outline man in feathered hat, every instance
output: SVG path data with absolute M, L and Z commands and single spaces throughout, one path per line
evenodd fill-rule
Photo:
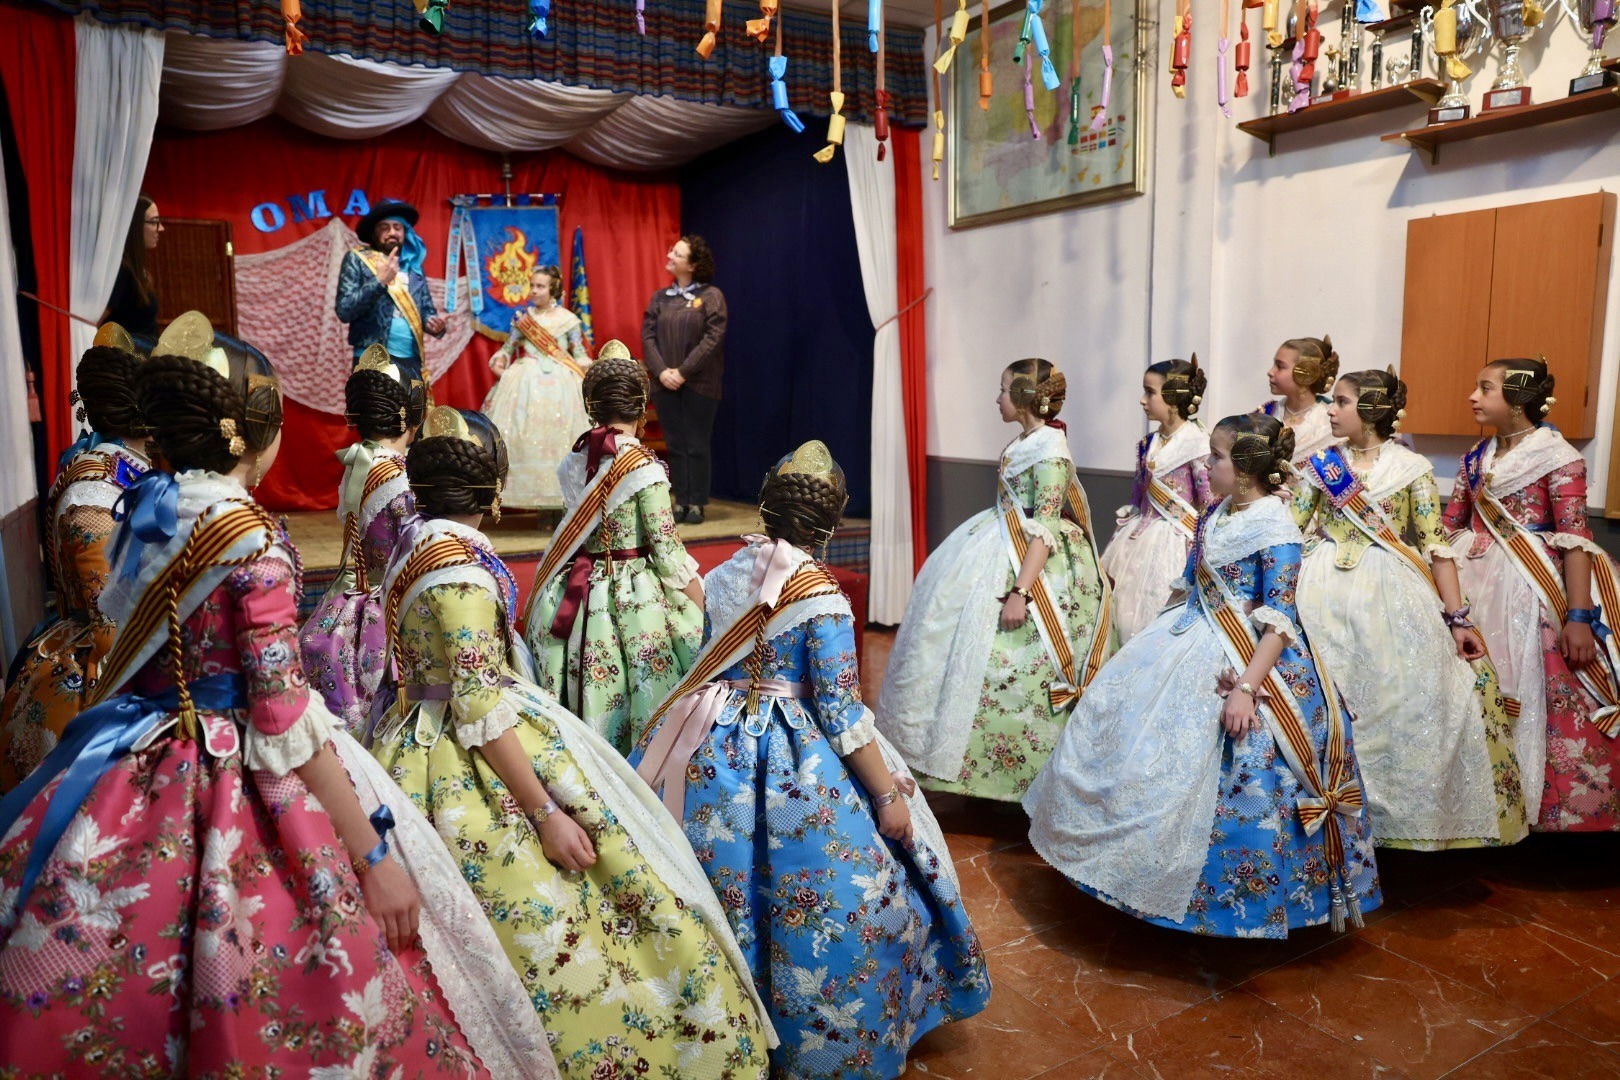
M 349 326 L 349 339 L 356 362 L 368 345 L 380 342 L 394 359 L 408 363 L 420 373 L 424 356 L 424 335 L 443 336 L 447 320 L 437 312 L 430 294 L 424 267 L 427 247 L 413 228 L 420 218 L 416 207 L 398 200 L 382 200 L 361 219 L 355 230 L 364 246 L 346 253 L 341 267 L 335 306 L 336 315 Z

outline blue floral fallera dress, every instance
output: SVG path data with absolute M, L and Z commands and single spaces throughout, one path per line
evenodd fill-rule
M 762 693 L 749 713 L 746 692 L 735 688 L 686 770 L 684 829 L 729 918 L 782 1042 L 772 1053 L 772 1076 L 889 1079 L 902 1073 L 909 1047 L 932 1028 L 975 1014 L 988 1004 L 990 986 L 982 951 L 963 904 L 948 852 L 920 793 L 911 799 L 916 835 L 911 850 L 880 836 L 870 794 L 846 767 L 842 757 L 879 738 L 892 768 L 905 769 L 878 735 L 870 712 L 861 702 L 852 615 L 842 595 L 824 599 L 827 608 L 766 641 L 759 678 L 803 685 L 802 698 Z M 706 637 L 731 620 L 720 613 L 746 592 L 754 549 L 748 547 L 706 579 Z M 749 674 L 739 662 L 720 677 L 747 682 Z
M 1236 740 L 1223 733 L 1217 679 L 1231 664 L 1195 587 L 1184 604 L 1168 609 L 1113 657 L 1089 686 L 1051 759 L 1023 802 L 1032 819 L 1031 842 L 1040 854 L 1083 890 L 1139 918 L 1173 929 L 1220 936 L 1284 938 L 1292 929 L 1329 922 L 1331 883 L 1335 875 L 1325 850 L 1325 829 L 1307 835 L 1295 808 L 1308 795 L 1280 751 L 1268 723 Z M 1273 628 L 1288 641 L 1273 671 L 1303 717 L 1319 763 L 1329 740 L 1329 713 L 1317 661 L 1297 622 L 1296 591 L 1301 562 L 1301 538 L 1281 500 L 1267 498 L 1236 516 L 1223 507 L 1204 520 L 1185 573 L 1191 581 L 1200 555 L 1259 635 Z M 1349 887 L 1363 913 L 1379 906 L 1381 897 L 1368 814 L 1340 815 Z M 1349 766 L 1358 784 L 1360 775 L 1347 730 Z

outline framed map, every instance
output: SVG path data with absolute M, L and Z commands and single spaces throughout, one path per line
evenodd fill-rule
M 1147 0 L 1117 0 L 1113 7 L 1111 35 L 1115 64 L 1108 113 L 1101 131 L 1091 131 L 1091 119 L 1103 93 L 1103 0 L 1047 0 L 1042 16 L 1060 86 L 1045 90 L 1035 48 L 1025 50 L 1033 80 L 1034 118 L 1041 137 L 1033 139 L 1024 94 L 1025 66 L 1013 61 L 1027 6 L 1022 0 L 1014 0 L 990 12 L 990 60 L 993 88 L 988 110 L 979 108 L 981 22 L 976 18 L 950 69 L 948 140 L 950 228 L 964 228 L 1143 194 L 1146 184 L 1145 65 L 1139 61 L 1139 28 L 1148 21 L 1141 11 Z M 1070 96 L 1075 19 L 1079 20 L 1081 98 L 1078 142 L 1070 145 Z

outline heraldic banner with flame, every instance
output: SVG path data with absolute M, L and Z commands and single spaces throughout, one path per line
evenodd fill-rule
M 510 334 L 514 317 L 528 305 L 531 276 L 538 267 L 561 265 L 557 195 L 531 195 L 506 195 L 470 195 L 454 198 L 446 271 L 448 311 L 456 311 L 464 272 L 468 300 L 476 330 L 501 342 Z

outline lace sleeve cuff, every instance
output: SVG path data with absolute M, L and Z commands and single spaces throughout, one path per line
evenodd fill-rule
M 1422 553 L 1427 559 L 1442 558 L 1457 561 L 1463 558 L 1452 544 L 1440 541 L 1423 544 Z
M 250 723 L 246 725 L 244 733 L 244 761 L 250 769 L 268 771 L 278 776 L 283 776 L 306 763 L 329 741 L 333 729 L 341 726 L 330 713 L 321 695 L 310 691 L 303 713 L 284 731 L 273 734 L 263 732 Z
M 845 757 L 874 741 L 876 737 L 876 727 L 873 713 L 865 705 L 861 706 L 862 716 L 854 725 L 842 732 L 828 737 L 828 741 L 833 750 L 841 757 Z
M 495 705 L 476 720 L 464 722 L 457 721 L 455 731 L 458 744 L 467 749 L 473 749 L 490 742 L 514 727 L 521 721 L 521 715 L 504 692 Z
M 1115 511 L 1116 520 L 1123 521 L 1137 515 L 1137 508 L 1133 505 L 1126 505 L 1118 508 Z
M 1026 516 L 1022 522 L 1024 531 L 1030 540 L 1039 540 L 1044 543 L 1049 554 L 1059 551 L 1059 546 L 1053 534 L 1046 526 Z
M 1595 558 L 1606 557 L 1606 552 L 1591 539 L 1567 532 L 1552 533 L 1546 538 L 1552 547 L 1566 551 L 1575 550 L 1582 550 L 1587 552 Z
M 699 577 L 699 569 L 698 564 L 694 557 L 688 553 L 683 555 L 680 561 L 672 571 L 661 567 L 658 572 L 661 582 L 670 589 L 681 590 Z
M 1260 606 L 1248 615 L 1256 630 L 1263 634 L 1267 630 L 1274 630 L 1283 638 L 1286 646 L 1293 647 L 1299 644 L 1301 636 L 1296 624 L 1281 612 L 1268 606 Z

